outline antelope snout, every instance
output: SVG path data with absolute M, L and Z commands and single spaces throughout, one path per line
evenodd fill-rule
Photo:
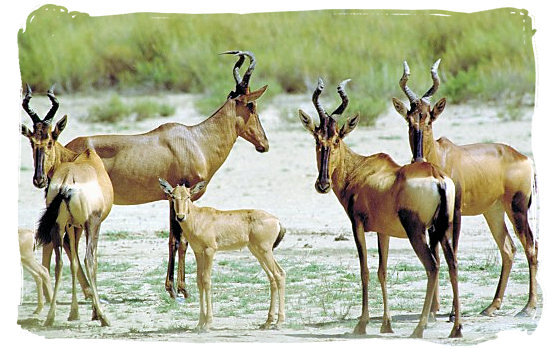
M 182 222 L 185 221 L 186 217 L 186 215 L 184 214 L 176 214 L 176 219 L 178 222 Z
M 47 182 L 45 177 L 44 176 L 36 177 L 37 176 L 33 177 L 33 183 L 35 187 L 41 189 L 45 187 Z
M 331 188 L 331 184 L 330 181 L 323 181 L 317 180 L 315 184 L 316 191 L 322 194 L 325 194 L 329 192 Z
M 269 149 L 269 145 L 267 144 L 265 145 L 259 145 L 255 147 L 256 151 L 262 153 L 267 152 Z

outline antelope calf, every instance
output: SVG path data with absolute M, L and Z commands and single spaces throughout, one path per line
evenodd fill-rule
M 52 291 L 51 282 L 48 270 L 37 261 L 36 260 L 34 254 L 34 233 L 32 230 L 19 228 L 18 231 L 20 256 L 22 267 L 31 274 L 36 284 L 38 297 L 38 305 L 33 314 L 38 314 L 42 311 L 44 304 L 44 294 L 45 292 L 47 301 L 51 301 L 52 295 Z
M 431 71 L 433 85 L 420 99 L 407 85 L 410 71 L 406 61 L 404 63 L 404 72 L 399 84 L 410 103 L 410 110 L 397 98 L 392 99 L 395 110 L 405 118 L 408 125 L 411 149 L 413 151 L 412 134 L 418 128 L 423 134 L 423 140 L 420 145 L 426 159 L 449 175 L 455 183 L 460 200 L 457 206 L 462 215 L 471 216 L 483 214 L 502 257 L 502 267 L 499 282 L 492 303 L 481 312 L 485 315 L 492 316 L 501 306 L 504 293 L 511 270 L 516 248 L 506 227 L 504 216 L 507 215 L 513 225 L 514 230 L 524 248 L 529 266 L 529 294 L 527 304 L 517 315 L 531 316 L 535 314 L 537 298 L 536 280 L 538 247 L 537 241 L 529 225 L 528 212 L 535 183 L 533 166 L 529 158 L 507 145 L 495 143 L 482 143 L 463 145 L 456 145 L 444 136 L 435 141 L 432 126 L 445 108 L 446 101 L 443 97 L 431 109 L 430 98 L 439 88 L 440 80 L 437 72 L 440 60 L 433 64 Z M 453 243 L 456 250 L 458 242 L 457 238 Z
M 46 209 L 40 219 L 36 235 L 38 245 L 52 244 L 56 257 L 54 290 L 45 325 L 50 326 L 54 322 L 56 307 L 56 299 L 62 275 L 62 260 L 61 249 L 65 234 L 68 235 L 69 245 L 68 252 L 71 263 L 72 287 L 72 300 L 69 320 L 75 320 L 79 318 L 76 290 L 77 271 L 80 265 L 77 255 L 78 242 L 84 229 L 86 233 L 86 251 L 85 264 L 87 276 L 86 283 L 90 285 L 93 307 L 92 320 L 97 319 L 106 327 L 109 322 L 100 307 L 96 284 L 97 258 L 96 254 L 100 225 L 110 212 L 113 202 L 113 190 L 110 179 L 100 158 L 95 151 L 88 149 L 79 154 L 73 152 L 61 145 L 56 139 L 66 126 L 67 116 L 63 117 L 52 131 L 51 124 L 56 108 L 42 120 L 34 113 L 30 113 L 34 124 L 33 133 L 23 124 L 21 129 L 23 134 L 29 139 L 33 148 L 33 155 L 35 162 L 35 174 L 40 172 L 40 176 L 35 176 L 35 181 L 42 180 L 42 173 L 48 174 L 46 182 Z M 47 95 L 58 104 L 51 89 Z
M 217 251 L 238 250 L 247 247 L 258 260 L 261 266 L 266 273 L 270 283 L 270 304 L 267 321 L 259 327 L 263 329 L 269 328 L 275 318 L 275 305 L 277 295 L 279 303 L 276 326 L 282 325 L 285 318 L 284 306 L 285 296 L 285 272 L 273 257 L 273 250 L 284 237 L 285 231 L 278 218 L 266 212 L 259 210 L 242 210 L 222 211 L 207 207 L 199 207 L 193 204 L 191 197 L 201 190 L 205 183 L 201 181 L 190 190 L 186 186 L 178 185 L 174 188 L 164 179 L 158 178 L 161 187 L 170 199 L 174 214 L 181 227 L 182 234 L 189 243 L 195 254 L 197 265 L 197 282 L 200 298 L 200 314 L 197 330 L 207 330 L 212 323 L 211 274 L 214 255 Z
M 365 157 L 354 152 L 342 141 L 358 125 L 358 116 L 350 117 L 340 129 L 335 116 L 343 113 L 349 101 L 344 89 L 347 80 L 338 85 L 338 92 L 342 100 L 341 104 L 332 114 L 328 115 L 319 102 L 319 97 L 325 85 L 320 78 L 314 94 L 312 100 L 320 119 L 320 125 L 316 126 L 310 117 L 303 111 L 299 110 L 300 118 L 305 128 L 313 135 L 316 142 L 317 165 L 319 173 L 315 185 L 316 190 L 320 193 L 328 193 L 331 188 L 346 211 L 350 220 L 359 257 L 362 286 L 362 311 L 359 321 L 354 330 L 356 334 L 364 334 L 369 320 L 368 305 L 368 291 L 369 273 L 367 263 L 367 252 L 364 231 L 373 231 L 378 233 L 380 255 L 378 275 L 382 288 L 384 311 L 381 332 L 392 332 L 386 292 L 387 248 L 390 237 L 408 238 L 415 252 L 425 268 L 428 276 L 427 290 L 420 320 L 412 335 L 414 337 L 422 337 L 435 291 L 439 267 L 436 246 L 441 244 L 449 270 L 453 293 L 453 304 L 456 310 L 456 316 L 450 337 L 461 337 L 461 328 L 457 276 L 457 265 L 456 256 L 450 242 L 452 231 L 455 194 L 455 188 L 452 181 L 429 163 L 420 161 L 400 167 L 386 154 L 380 153 Z M 426 231 L 429 227 L 429 243 L 426 237 Z

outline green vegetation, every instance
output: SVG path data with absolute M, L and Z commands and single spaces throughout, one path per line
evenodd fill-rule
M 472 100 L 532 104 L 535 86 L 535 66 L 532 42 L 532 22 L 526 11 L 507 8 L 468 14 L 443 11 L 342 10 L 245 14 L 158 14 L 148 13 L 95 17 L 52 5 L 45 5 L 29 15 L 25 28 L 18 32 L 20 67 L 23 82 L 29 82 L 35 91 L 45 91 L 54 81 L 60 93 L 105 89 L 124 91 L 175 91 L 205 94 L 197 106 L 205 113 L 212 112 L 234 86 L 231 69 L 235 61 L 234 57 L 217 55 L 222 51 L 237 49 L 253 51 L 258 59 L 251 85 L 254 89 L 268 83 L 269 89 L 264 99 L 282 93 L 311 93 L 319 76 L 323 78 L 327 87 L 325 98 L 327 109 L 338 104 L 335 85 L 345 78 L 353 78 L 348 88 L 351 101 L 348 114 L 360 113 L 363 124 L 372 124 L 378 115 L 389 106 L 391 96 L 403 97 L 398 85 L 404 59 L 408 60 L 412 73 L 410 87 L 420 95 L 431 85 L 429 67 L 438 57 L 443 59 L 439 70 L 443 82 L 437 95 L 446 96 L 452 104 Z M 120 106 L 116 99 L 110 102 L 115 108 Z M 106 112 L 108 118 L 114 114 Z
M 175 114 L 175 107 L 148 99 L 142 100 L 132 105 L 125 104 L 121 99 L 119 95 L 113 94 L 107 103 L 98 104 L 89 108 L 88 115 L 86 121 L 112 123 L 121 121 L 133 114 L 135 114 L 135 120 L 139 121 L 158 116 L 166 117 Z

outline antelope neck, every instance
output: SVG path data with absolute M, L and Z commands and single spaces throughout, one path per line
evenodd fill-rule
M 423 130 L 421 129 L 416 130 L 416 128 L 413 132 L 413 162 L 424 161 L 423 139 Z

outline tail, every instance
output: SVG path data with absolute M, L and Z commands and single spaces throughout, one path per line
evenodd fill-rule
M 279 221 L 279 224 L 280 228 L 279 233 L 273 245 L 273 248 L 271 249 L 275 249 L 279 244 L 282 240 L 286 232 L 286 227 L 285 229 Z
M 441 234 L 445 234 L 450 225 L 449 222 L 450 222 L 449 207 L 447 199 L 447 184 L 443 181 L 438 184 L 438 191 L 441 199 L 438 211 L 434 221 L 434 225 L 435 231 Z M 440 238 L 442 236 L 437 236 Z
M 47 207 L 40 219 L 39 222 L 35 237 L 36 245 L 40 246 L 51 243 L 53 234 L 57 234 L 59 229 L 57 225 L 57 220 L 62 202 L 66 200 L 70 199 L 70 191 L 62 190 L 57 194 Z

